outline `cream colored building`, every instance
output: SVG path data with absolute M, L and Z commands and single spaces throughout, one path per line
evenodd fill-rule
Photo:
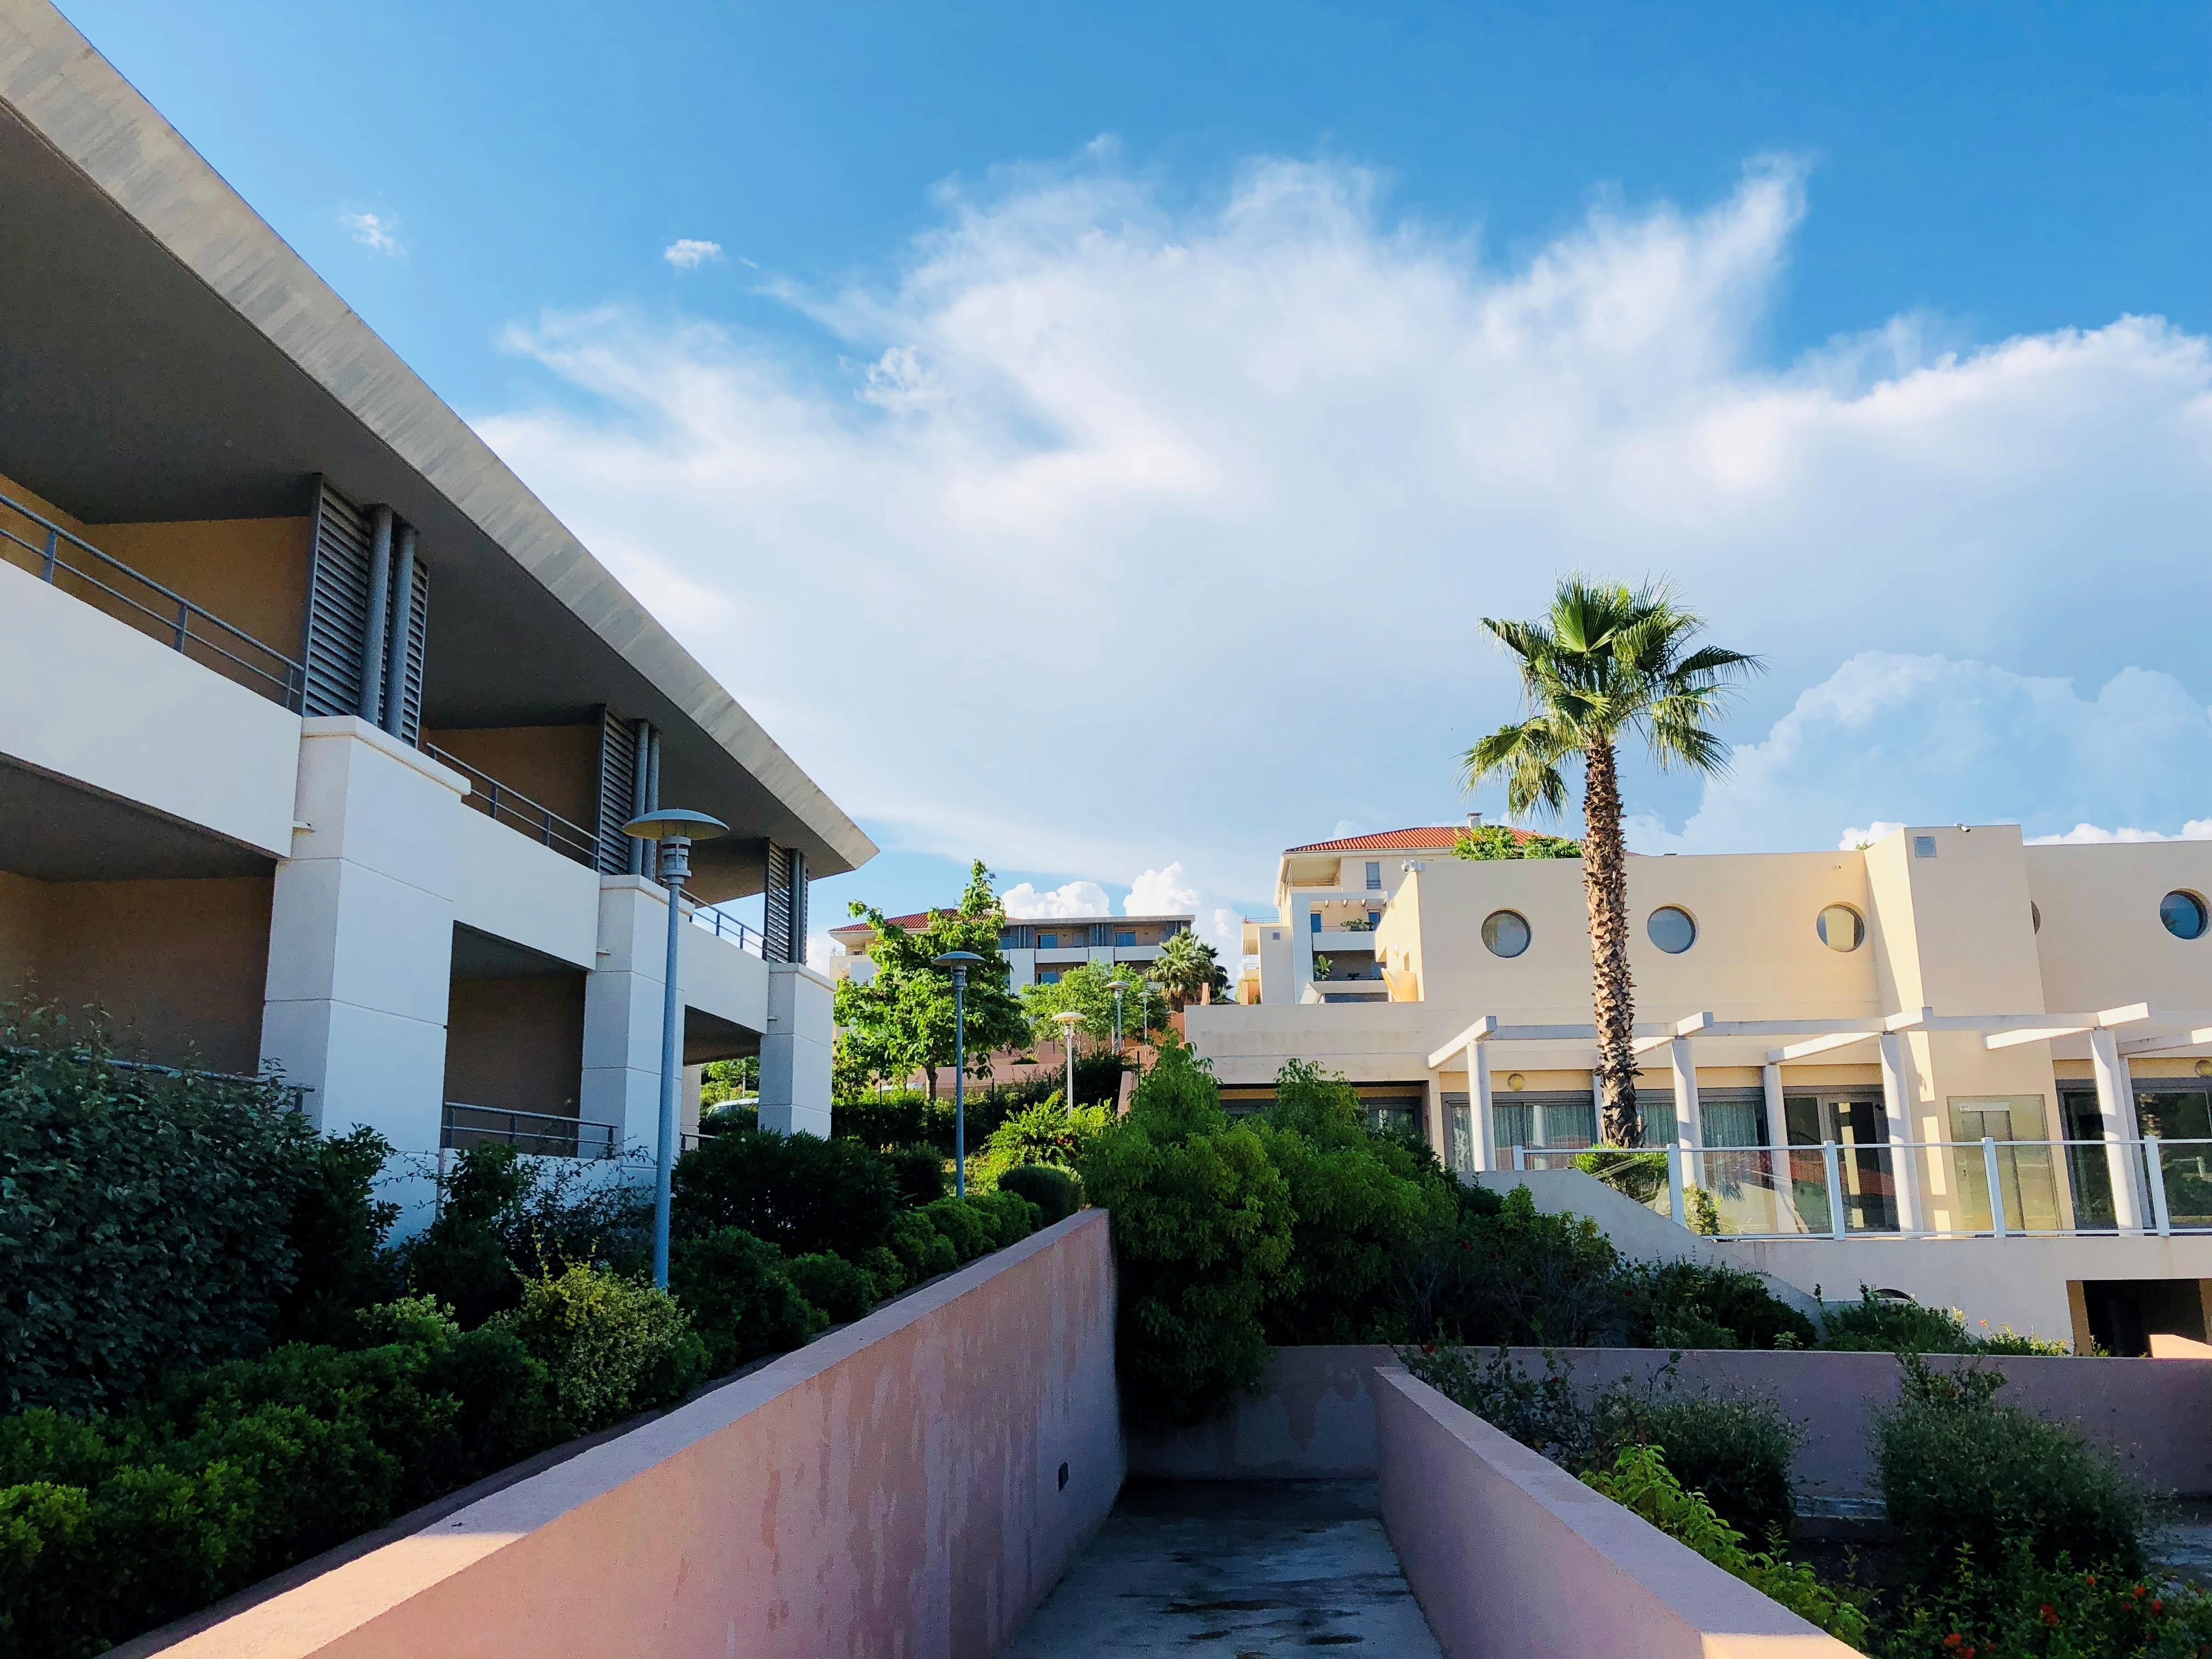
M 1068 969 L 1089 963 L 1128 968 L 1133 977 L 1140 977 L 1158 957 L 1167 939 L 1189 930 L 1193 918 L 1186 915 L 1011 919 L 1000 930 L 1000 949 L 1008 964 L 1010 988 L 1018 991 L 1032 984 L 1054 984 Z M 831 958 L 831 976 L 866 983 L 875 971 L 870 953 L 877 935 L 872 923 L 859 921 L 828 930 L 842 953 Z M 902 930 L 911 932 L 926 925 L 929 912 L 887 919 Z
M 2168 1279 L 2191 1308 L 2212 1259 L 2212 842 L 2026 846 L 2016 825 L 1910 827 L 1857 851 L 1631 859 L 1628 883 L 1647 1142 L 1669 1147 L 1674 1211 L 1711 1194 L 1724 1231 L 1782 1276 L 1849 1293 L 1877 1243 L 1944 1239 L 2013 1249 L 2014 1269 L 2042 1283 L 2034 1317 L 2051 1328 L 2054 1302 L 2095 1303 L 2106 1281 Z M 1261 1103 L 1284 1060 L 1322 1061 L 1358 1083 L 1376 1112 L 1406 1114 L 1462 1171 L 1566 1166 L 1595 1136 L 1588 932 L 1578 861 L 1480 861 L 1322 844 L 1284 854 L 1277 920 L 1246 924 L 1261 992 L 1256 1005 L 1192 1010 L 1188 1031 L 1234 1097 Z M 1335 960 L 1364 952 L 1363 1001 L 1340 1001 L 1304 967 L 1317 947 Z M 1379 852 L 1388 897 L 1370 933 L 1314 927 L 1369 887 Z M 1961 1252 L 1887 1251 L 1867 1282 L 1911 1291 L 1911 1273 Z
M 125 1054 L 234 1072 L 279 1066 L 326 1131 L 368 1124 L 412 1154 L 493 1133 L 547 1154 L 655 1149 L 667 900 L 622 823 L 656 802 L 714 813 L 732 833 L 696 848 L 691 893 L 710 905 L 747 902 L 750 926 L 705 909 L 687 934 L 681 988 L 686 1062 L 758 1053 L 764 1121 L 828 1133 L 831 988 L 803 963 L 807 884 L 872 857 L 868 838 L 495 456 L 48 4 L 27 0 L 0 9 L 0 994 L 104 1010 Z

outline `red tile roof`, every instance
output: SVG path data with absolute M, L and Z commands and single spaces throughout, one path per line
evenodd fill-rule
M 1468 830 L 1465 824 L 1452 825 L 1411 828 L 1322 842 L 1285 849 L 1286 854 L 1338 851 L 1377 851 L 1449 849 Z M 1503 826 L 1517 840 L 1528 840 L 1534 832 L 1506 826 Z
M 903 932 L 915 931 L 926 926 L 931 913 L 922 912 L 885 919 Z M 829 930 L 833 936 L 840 933 L 872 932 L 872 925 L 865 920 L 858 920 Z

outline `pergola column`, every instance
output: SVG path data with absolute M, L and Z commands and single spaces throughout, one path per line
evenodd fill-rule
M 1900 1034 L 1884 1030 L 1878 1036 L 1884 1109 L 1893 1141 L 1902 1142 L 1916 1140 L 1911 1110 L 1911 1093 Z M 1893 1172 L 1900 1231 L 1906 1233 L 1918 1233 L 1923 1227 L 1920 1191 L 1920 1160 L 1924 1155 L 1917 1146 L 1892 1146 Z
M 1768 1146 L 1785 1155 L 1789 1141 L 1785 1103 L 1779 1062 L 1768 1062 L 1762 1066 L 1761 1078 Z
M 2144 1211 L 2137 1174 L 2143 1164 L 2137 1148 L 2142 1135 L 2127 1060 L 2119 1053 L 2115 1032 L 2110 1027 L 2098 1026 L 2088 1032 L 2094 1076 L 2103 1127 L 2117 1227 L 2123 1232 L 2143 1231 Z
M 1704 1186 L 1704 1171 L 1698 1155 L 1702 1147 L 1702 1128 L 1699 1097 L 1691 1038 L 1678 1035 L 1668 1042 L 1669 1066 L 1675 1104 L 1676 1139 L 1683 1152 L 1691 1184 Z

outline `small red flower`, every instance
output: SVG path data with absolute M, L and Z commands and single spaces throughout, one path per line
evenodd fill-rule
M 2139 1583 L 2132 1591 L 2132 1595 L 2138 1600 L 2148 1592 L 2148 1585 Z
M 1943 1647 L 1954 1649 L 1960 1645 L 1963 1640 L 1962 1633 L 1955 1632 L 1943 1638 Z
M 2043 1604 L 2040 1608 L 2040 1616 L 2044 1623 L 2047 1626 L 2055 1627 L 2059 1622 L 2058 1615 L 2050 1604 Z
M 2085 1581 L 2087 1584 L 2093 1587 L 2098 1583 L 2098 1578 L 2095 1574 L 2092 1573 L 2086 1576 Z
M 2151 1603 L 2151 1611 L 2154 1615 L 2162 1613 L 2164 1605 L 2162 1598 L 2154 1598 Z

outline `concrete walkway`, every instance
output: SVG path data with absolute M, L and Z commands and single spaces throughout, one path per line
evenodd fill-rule
M 1093 1545 L 1005 1650 L 1000 1659 L 1113 1659 L 1171 1651 L 1241 1659 L 1354 1647 L 1393 1659 L 1442 1659 L 1439 1649 L 1411 1594 L 1378 1517 L 1376 1486 L 1373 1481 L 1266 1481 L 1129 1485 Z

